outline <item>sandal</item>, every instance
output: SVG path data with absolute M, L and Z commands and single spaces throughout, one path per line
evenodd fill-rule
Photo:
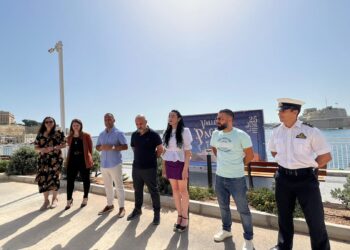
M 69 200 L 67 200 L 67 204 L 65 208 L 65 210 L 66 210 L 70 209 L 73 204 L 73 199 Z
M 48 208 L 50 204 L 49 200 L 45 200 L 43 204 L 40 208 L 40 211 L 44 211 L 44 210 L 48 209 Z
M 174 232 L 176 232 L 181 223 L 183 217 L 180 215 L 178 215 L 178 218 L 181 218 L 179 223 L 175 223 L 173 229 Z
M 183 225 L 180 224 L 177 228 L 177 231 L 181 233 L 185 231 L 186 231 L 187 227 L 188 229 L 188 224 L 183 226 Z M 188 220 L 188 218 L 182 217 L 183 220 Z
M 58 203 L 58 199 L 56 198 L 53 200 L 52 201 L 50 208 L 53 209 L 57 207 Z

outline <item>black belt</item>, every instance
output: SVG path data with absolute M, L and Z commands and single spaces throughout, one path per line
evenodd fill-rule
M 278 172 L 285 175 L 294 176 L 303 176 L 313 174 L 315 174 L 315 168 L 311 167 L 298 169 L 293 170 L 285 168 L 279 165 L 278 168 Z

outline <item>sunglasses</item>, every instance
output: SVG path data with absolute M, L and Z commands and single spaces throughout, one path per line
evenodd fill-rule
M 54 122 L 52 121 L 45 121 L 45 124 L 52 124 Z

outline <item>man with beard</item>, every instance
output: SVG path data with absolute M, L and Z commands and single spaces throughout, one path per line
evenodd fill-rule
M 217 122 L 218 130 L 213 131 L 210 144 L 214 154 L 217 158 L 216 180 L 215 189 L 217 196 L 221 214 L 222 222 L 222 230 L 217 233 L 214 237 L 214 241 L 219 242 L 224 241 L 227 237 L 232 237 L 231 228 L 232 223 L 230 207 L 230 195 L 232 195 L 240 215 L 244 232 L 243 236 L 245 240 L 242 250 L 253 250 L 253 232 L 252 217 L 248 205 L 246 193 L 247 187 L 245 179 L 244 167 L 254 158 L 251 139 L 248 134 L 241 130 L 233 127 L 234 113 L 228 109 L 224 109 L 219 111 L 217 118 Z

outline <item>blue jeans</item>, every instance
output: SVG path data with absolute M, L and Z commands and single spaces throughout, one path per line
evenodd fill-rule
M 237 209 L 240 215 L 243 228 L 244 232 L 243 237 L 247 240 L 251 240 L 253 237 L 253 232 L 252 217 L 249 209 L 246 195 L 247 189 L 245 177 L 237 178 L 227 178 L 216 175 L 216 182 L 215 189 L 217 196 L 220 209 L 223 226 L 223 229 L 230 232 L 231 230 L 232 221 L 230 207 L 230 195 L 232 195 L 237 207 Z

